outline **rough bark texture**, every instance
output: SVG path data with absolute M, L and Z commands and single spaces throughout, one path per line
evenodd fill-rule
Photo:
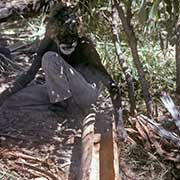
M 113 3 L 112 12 L 112 25 L 113 41 L 115 46 L 117 58 L 120 65 L 125 76 L 126 81 L 128 86 L 128 91 L 130 103 L 130 109 L 131 113 L 135 113 L 134 112 L 136 108 L 135 95 L 134 89 L 134 85 L 132 80 L 131 71 L 127 66 L 125 63 L 123 56 L 122 58 L 122 53 L 120 43 L 117 27 L 117 12 L 116 5 L 115 7 Z
M 177 34 L 176 49 L 176 91 L 179 96 L 180 94 L 180 31 L 178 31 Z M 180 27 L 178 27 L 178 30 L 180 30 Z
M 97 110 L 91 110 L 91 112 L 83 119 L 82 128 L 82 146 L 81 153 L 82 151 L 81 160 L 81 166 L 78 180 L 121 180 L 122 178 L 120 177 L 119 168 L 119 147 L 117 144 L 117 138 L 115 122 L 113 118 L 112 117 L 108 117 L 106 113 L 105 113 L 101 111 L 105 108 L 103 107 L 104 108 L 100 108 Z
M 173 15 L 172 30 L 172 32 L 174 27 L 175 27 L 176 39 L 175 50 L 176 66 L 176 92 L 179 96 L 180 94 L 180 24 L 178 23 L 179 17 L 179 2 L 175 0 L 173 2 L 173 8 L 174 10 Z
M 145 74 L 143 70 L 142 63 L 141 65 L 140 59 L 138 54 L 137 45 L 137 40 L 134 32 L 133 27 L 130 22 L 132 16 L 130 10 L 132 0 L 131 2 L 130 0 L 128 6 L 127 11 L 128 16 L 125 16 L 124 12 L 118 0 L 114 0 L 115 4 L 115 5 L 117 8 L 120 19 L 121 19 L 124 30 L 125 31 L 129 46 L 130 46 L 133 58 L 134 63 L 137 69 L 138 74 L 140 83 L 141 84 L 142 92 L 146 105 L 148 113 L 151 114 L 152 114 L 152 103 L 151 96 L 149 92 L 149 89 L 148 84 L 145 78 Z

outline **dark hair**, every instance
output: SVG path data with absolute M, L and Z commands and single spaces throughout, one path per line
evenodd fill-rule
M 80 16 L 76 7 L 72 6 L 68 6 L 64 4 L 60 3 L 62 4 L 58 4 L 53 8 L 52 8 L 47 25 L 46 30 L 46 34 L 51 37 L 54 38 L 56 37 L 61 38 L 61 36 L 69 35 L 76 36 L 81 36 L 82 31 L 81 28 L 82 22 Z

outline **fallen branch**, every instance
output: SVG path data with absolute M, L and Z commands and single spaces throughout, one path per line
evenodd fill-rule
M 11 157 L 20 158 L 28 160 L 32 160 L 37 162 L 44 163 L 44 160 L 42 159 L 37 158 L 23 153 L 22 152 L 12 151 L 7 150 L 9 151 L 4 151 L 0 152 L 0 156 L 7 157 L 5 158 L 9 157 L 10 158 Z
M 22 70 L 22 68 L 15 62 L 9 58 L 4 55 L 5 54 L 0 53 L 0 67 L 3 72 L 3 68 L 5 72 L 6 70 L 7 72 L 7 68 L 9 68 L 15 71 L 20 70 Z
M 179 148 L 180 148 L 180 138 L 174 133 L 172 133 L 166 130 L 156 122 L 154 120 L 147 117 L 143 115 L 140 115 L 140 118 L 138 118 L 139 120 L 148 125 L 149 125 L 150 128 L 157 134 L 161 137 L 166 139 L 167 140 L 171 142 Z
M 53 180 L 58 180 L 58 178 L 56 176 L 44 169 L 42 169 L 38 167 L 33 166 L 29 164 L 22 162 L 24 163 L 19 162 L 15 162 L 15 164 L 22 166 L 35 171 L 38 172 L 39 172 L 44 176 Z
M 4 133 L 0 133 L 0 137 L 12 138 L 13 139 L 21 140 L 29 142 L 35 142 L 33 143 L 38 142 L 40 142 L 36 139 L 32 139 L 32 137 L 30 136 L 26 137 L 28 136 L 22 136 L 18 134 L 16 135 L 8 134 Z

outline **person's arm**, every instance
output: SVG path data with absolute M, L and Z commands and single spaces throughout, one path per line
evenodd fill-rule
M 100 57 L 93 44 L 91 43 L 87 43 L 89 44 L 84 45 L 84 50 L 83 55 L 88 62 L 88 63 L 92 65 L 102 74 L 102 78 L 101 80 L 103 83 L 107 88 L 110 94 L 110 95 L 114 110 L 114 116 L 117 129 L 118 137 L 122 140 L 127 140 L 127 134 L 124 128 L 124 123 L 122 117 L 121 97 L 121 94 L 120 89 L 115 82 L 111 77 L 101 62 Z
M 17 79 L 12 85 L 0 94 L 0 106 L 2 105 L 5 100 L 13 94 L 17 92 L 23 88 L 34 79 L 38 71 L 41 66 L 41 60 L 43 55 L 48 49 L 48 48 L 51 44 L 52 43 L 51 40 L 45 38 L 45 39 L 42 40 L 38 49 L 37 54 L 31 66 L 28 71 L 24 73 L 18 78 Z
M 117 85 L 105 68 L 102 64 L 101 61 L 100 57 L 92 42 L 88 41 L 87 42 L 87 43 L 82 44 L 82 46 L 81 48 L 83 52 L 83 56 L 86 62 L 94 67 L 102 74 L 102 78 L 101 80 L 105 86 L 106 86 L 112 97 L 118 94 L 119 93 L 119 89 Z

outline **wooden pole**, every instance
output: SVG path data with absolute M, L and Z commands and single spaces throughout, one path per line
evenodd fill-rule
M 118 148 L 116 140 L 116 135 L 115 122 L 106 118 L 101 114 L 99 117 L 98 115 L 94 113 L 90 113 L 83 121 L 82 145 L 82 152 L 81 165 L 80 176 L 79 180 L 122 180 L 119 176 L 119 167 L 118 152 Z

